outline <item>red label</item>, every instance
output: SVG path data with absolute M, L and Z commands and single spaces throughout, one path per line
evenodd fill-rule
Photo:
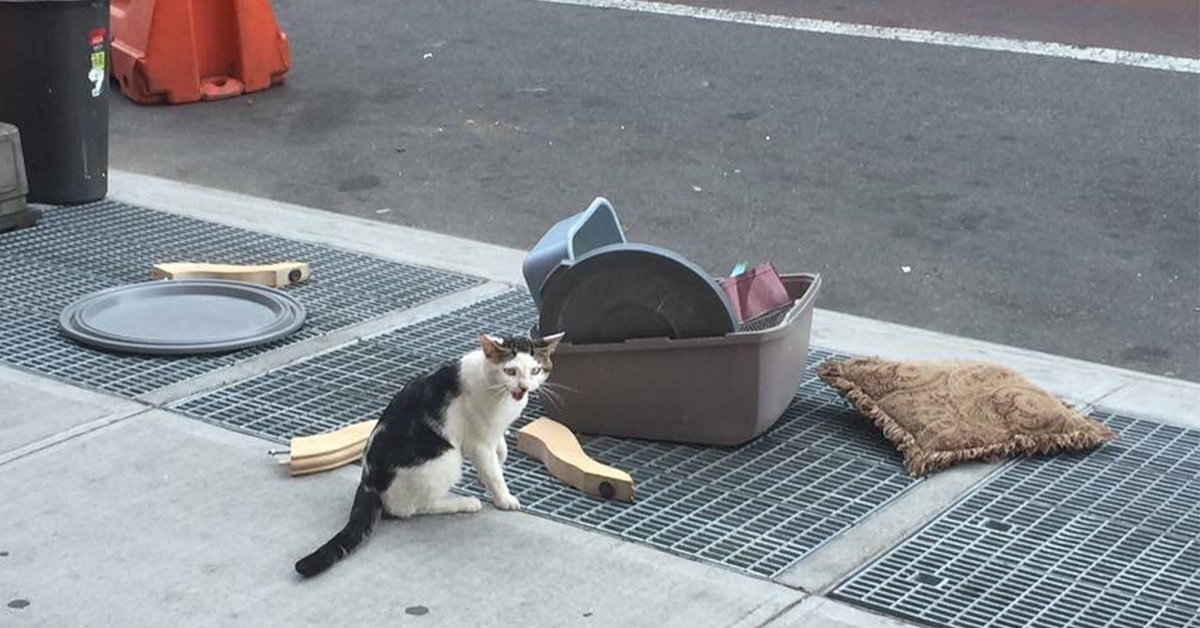
M 103 45 L 106 34 L 106 29 L 100 28 L 102 29 L 95 29 L 90 31 L 89 38 L 90 44 L 94 47 Z

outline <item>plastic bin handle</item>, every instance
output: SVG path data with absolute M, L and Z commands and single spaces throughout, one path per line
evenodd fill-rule
M 796 300 L 795 305 L 791 308 L 785 316 L 783 322 L 780 326 L 785 326 L 795 321 L 810 305 L 810 304 L 816 297 L 822 282 L 820 273 L 798 273 L 789 276 L 796 277 L 805 277 L 810 278 L 810 282 L 804 294 L 800 299 Z

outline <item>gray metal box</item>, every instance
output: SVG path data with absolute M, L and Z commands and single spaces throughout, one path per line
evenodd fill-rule
M 0 121 L 0 215 L 15 214 L 25 210 L 28 187 L 19 133 L 16 127 Z
M 28 185 L 19 132 L 15 126 L 0 121 L 0 233 L 16 228 L 33 226 L 41 216 L 41 211 L 27 206 Z

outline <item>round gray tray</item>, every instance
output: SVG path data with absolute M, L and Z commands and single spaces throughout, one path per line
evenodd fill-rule
M 203 279 L 147 282 L 103 290 L 83 297 L 64 309 L 59 320 L 61 332 L 82 343 L 111 350 L 140 354 L 179 355 L 227 352 L 276 340 L 292 333 L 303 325 L 306 315 L 304 307 L 292 297 L 278 290 L 242 282 Z
M 639 338 L 689 338 L 722 336 L 736 331 L 736 321 L 722 290 L 702 269 L 676 253 L 662 248 L 644 244 L 620 243 L 597 248 L 575 260 L 562 262 L 543 284 L 539 329 L 546 333 L 566 331 L 565 341 L 574 344 L 612 343 Z

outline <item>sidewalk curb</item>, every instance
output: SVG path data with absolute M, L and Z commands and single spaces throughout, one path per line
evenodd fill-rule
M 521 265 L 525 255 L 523 251 L 386 223 L 118 170 L 110 171 L 110 198 L 158 210 L 285 237 L 347 249 L 405 263 L 428 266 L 482 277 L 522 288 Z M 835 352 L 903 359 L 968 359 L 989 361 L 1015 368 L 1036 383 L 1074 403 L 1200 430 L 1200 418 L 1193 410 L 1200 405 L 1200 384 L 1157 376 L 1049 354 L 864 318 L 818 308 L 814 317 L 812 344 Z

